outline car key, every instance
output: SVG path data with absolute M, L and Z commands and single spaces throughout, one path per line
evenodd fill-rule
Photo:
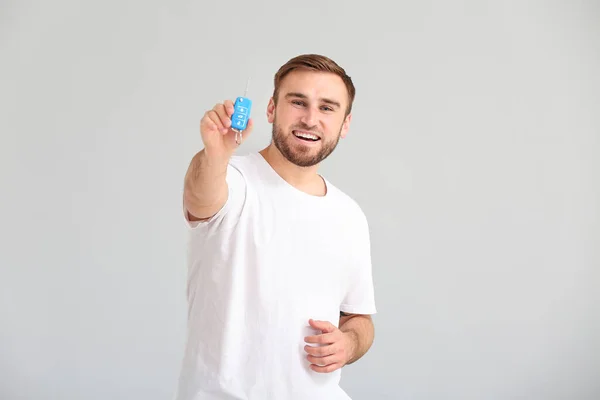
M 246 129 L 250 115 L 252 105 L 252 101 L 249 99 L 247 97 L 250 79 L 248 79 L 245 91 L 243 96 L 237 97 L 234 106 L 234 112 L 231 118 L 231 129 L 235 131 L 236 133 L 235 139 L 237 144 L 240 145 L 242 141 L 242 132 Z

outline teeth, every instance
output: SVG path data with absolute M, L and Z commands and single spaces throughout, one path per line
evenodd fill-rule
M 301 132 L 297 132 L 294 134 L 298 137 L 306 138 L 307 139 L 318 140 L 318 136 L 309 133 Z

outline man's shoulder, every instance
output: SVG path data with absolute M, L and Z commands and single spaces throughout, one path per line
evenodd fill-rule
M 249 153 L 245 154 L 235 154 L 230 157 L 229 164 L 237 168 L 243 168 L 247 166 L 251 165 L 255 162 L 253 153 Z
M 365 223 L 367 222 L 367 218 L 363 208 L 359 202 L 347 192 L 343 190 L 339 187 L 328 180 L 326 180 L 329 191 L 335 199 L 336 203 L 336 207 L 340 207 L 350 217 L 355 218 Z
M 229 164 L 229 168 L 234 170 L 238 173 L 246 180 L 251 179 L 254 175 L 259 174 L 261 170 L 257 156 L 258 153 L 249 153 L 245 154 L 236 154 L 230 157 Z

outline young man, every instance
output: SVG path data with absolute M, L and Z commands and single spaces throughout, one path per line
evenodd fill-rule
M 185 177 L 184 190 L 184 214 L 189 233 L 188 254 L 188 336 L 177 395 L 177 400 L 224 399 L 288 400 L 350 399 L 339 386 L 341 368 L 357 360 L 367 352 L 373 342 L 374 330 L 370 315 L 376 313 L 372 275 L 369 228 L 365 216 L 356 203 L 317 172 L 318 167 L 348 132 L 355 91 L 351 78 L 331 59 L 318 55 L 301 55 L 288 61 L 276 74 L 274 92 L 267 108 L 268 121 L 272 124 L 272 143 L 262 151 L 243 156 L 234 154 L 238 146 L 231 122 L 234 109 L 231 100 L 218 104 L 203 116 L 199 127 L 205 148 L 194 156 Z M 243 139 L 251 132 L 254 123 L 250 120 Z

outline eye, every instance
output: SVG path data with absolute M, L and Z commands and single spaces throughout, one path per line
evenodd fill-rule
M 334 111 L 332 107 L 328 106 L 322 106 L 321 109 L 325 111 Z
M 299 100 L 292 100 L 292 104 L 300 106 L 304 106 L 306 104 L 303 101 Z

